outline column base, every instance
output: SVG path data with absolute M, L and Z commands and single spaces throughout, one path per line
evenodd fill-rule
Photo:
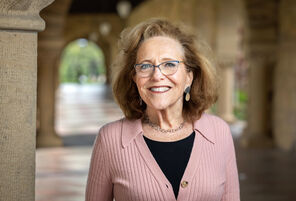
M 262 135 L 263 134 L 256 134 L 244 133 L 240 139 L 240 145 L 241 143 L 242 147 L 249 148 L 270 148 L 274 147 L 274 145 L 273 141 L 270 137 Z
M 54 133 L 55 134 L 43 134 L 39 133 L 37 136 L 36 142 L 36 146 L 37 148 L 46 147 L 58 147 L 63 146 L 63 142 L 61 137 L 60 137 Z
M 283 135 L 281 136 L 275 136 L 275 146 L 281 149 L 282 150 L 286 151 L 290 151 L 295 152 L 296 150 L 296 137 L 292 135 L 285 136 Z M 287 134 L 286 132 L 285 134 Z
M 235 122 L 236 120 L 235 116 L 232 114 L 222 114 L 220 115 L 219 113 L 219 115 L 222 119 L 228 123 L 230 123 L 230 124 Z

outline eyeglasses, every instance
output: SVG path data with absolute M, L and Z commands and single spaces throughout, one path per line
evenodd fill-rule
M 134 65 L 136 72 L 140 77 L 148 77 L 152 75 L 155 70 L 156 67 L 158 67 L 162 74 L 167 75 L 167 76 L 176 73 L 180 62 L 181 64 L 183 61 L 174 60 L 172 61 L 167 61 L 163 62 L 158 65 L 154 65 L 149 63 L 137 64 Z

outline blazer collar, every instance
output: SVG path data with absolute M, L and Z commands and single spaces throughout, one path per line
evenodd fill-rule
M 129 120 L 125 118 L 123 119 L 122 120 L 122 128 L 121 132 L 122 140 L 122 145 L 124 148 L 129 145 L 129 144 L 138 134 L 143 133 L 142 125 L 141 120 L 142 119 L 133 120 Z
M 208 114 L 202 114 L 201 118 L 195 121 L 194 124 L 194 130 L 195 130 L 200 133 L 203 137 L 213 144 L 215 144 L 215 132 L 213 128 L 213 125 L 211 125 L 211 122 L 209 118 L 211 116 Z
M 133 120 L 129 120 L 125 118 L 123 119 L 122 120 L 122 134 L 121 132 L 122 140 L 122 145 L 125 149 L 130 143 L 138 134 L 143 133 L 143 130 L 142 126 L 141 119 Z M 208 116 L 207 114 L 203 114 L 200 119 L 196 120 L 193 125 L 194 125 L 194 130 L 198 132 L 208 141 L 214 144 L 215 144 L 215 140 L 214 131 L 211 126 L 208 120 Z

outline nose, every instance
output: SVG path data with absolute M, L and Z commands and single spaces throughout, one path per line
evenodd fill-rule
M 160 70 L 160 68 L 159 67 L 155 67 L 153 73 L 152 71 L 151 79 L 156 80 L 160 80 L 164 78 L 164 76 Z

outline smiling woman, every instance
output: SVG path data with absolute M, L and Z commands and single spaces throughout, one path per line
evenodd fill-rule
M 156 37 L 168 38 L 166 39 L 174 42 L 172 44 L 167 42 L 168 47 L 163 47 L 162 50 L 166 52 L 167 56 L 163 55 L 161 59 L 166 60 L 178 60 L 183 62 L 179 65 L 182 66 L 193 73 L 193 82 L 190 88 L 190 93 L 191 97 L 190 101 L 184 103 L 183 108 L 184 118 L 191 120 L 199 118 L 203 111 L 207 109 L 216 101 L 217 97 L 216 91 L 217 87 L 216 71 L 209 58 L 202 54 L 202 50 L 197 48 L 199 42 L 194 34 L 185 32 L 180 30 L 188 30 L 182 25 L 176 26 L 168 25 L 166 21 L 165 21 L 155 19 L 139 24 L 133 28 L 130 28 L 123 31 L 119 43 L 120 52 L 113 66 L 113 88 L 114 96 L 127 118 L 132 119 L 142 118 L 145 115 L 146 105 L 145 101 L 141 106 L 141 101 L 139 92 L 135 83 L 133 82 L 136 71 L 133 66 L 142 62 L 157 65 L 160 63 L 153 63 L 150 58 L 144 58 L 140 61 L 143 53 L 137 50 L 143 49 L 142 44 L 147 40 Z M 151 53 L 156 51 L 163 45 L 159 45 L 151 48 Z M 159 42 L 160 40 L 162 44 L 167 43 L 161 39 L 154 42 L 154 44 Z M 178 52 L 180 59 L 173 58 Z
M 175 40 L 171 38 L 163 36 L 158 36 L 150 38 L 143 42 L 137 52 L 137 54 L 136 65 L 150 65 L 152 66 L 150 74 L 144 74 L 138 71 L 134 75 L 133 79 L 137 86 L 138 91 L 141 98 L 148 107 L 146 109 L 147 114 L 155 112 L 154 110 L 173 113 L 180 112 L 183 105 L 183 95 L 186 87 L 192 86 L 193 73 L 186 69 L 185 65 L 179 61 L 184 60 L 184 52 L 182 46 Z M 163 64 L 175 67 L 160 67 L 156 68 L 150 63 L 157 64 L 161 64 L 160 66 L 164 66 Z M 163 70 L 167 68 L 171 68 L 171 71 Z M 165 74 L 165 72 L 169 72 L 169 74 Z M 167 109 L 172 108 L 171 111 Z
M 187 33 L 184 29 L 165 20 L 154 19 L 142 23 L 131 29 L 127 29 L 122 33 L 120 43 L 120 52 L 114 65 L 115 74 L 113 85 L 114 96 L 124 113 L 126 118 L 107 124 L 101 128 L 94 147 L 86 192 L 86 201 L 102 200 L 131 201 L 157 201 L 161 200 L 200 201 L 240 201 L 239 187 L 235 153 L 232 137 L 227 124 L 220 118 L 203 113 L 216 101 L 216 78 L 215 69 L 208 59 L 196 47 L 197 42 L 194 35 Z

